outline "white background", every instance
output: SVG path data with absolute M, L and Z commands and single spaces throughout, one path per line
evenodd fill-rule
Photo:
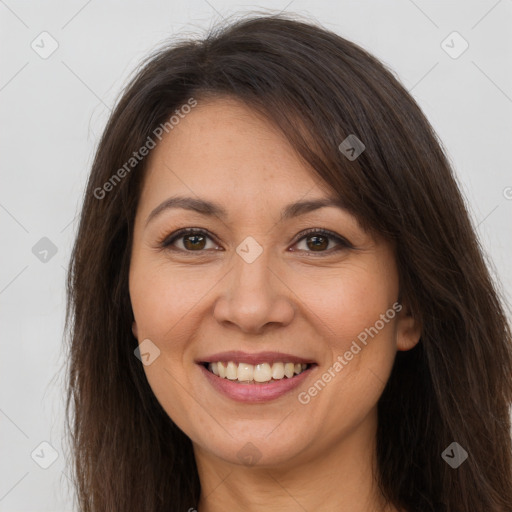
M 122 86 L 138 62 L 158 44 L 175 34 L 199 34 L 223 18 L 257 9 L 288 10 L 311 18 L 364 47 L 390 67 L 424 110 L 443 142 L 457 174 L 484 249 L 492 263 L 492 273 L 500 283 L 510 305 L 512 286 L 512 232 L 510 228 L 512 207 L 512 173 L 510 152 L 512 128 L 512 0 L 456 1 L 397 0 L 377 1 L 292 0 L 244 4 L 224 0 L 124 1 L 105 0 L 26 2 L 15 0 L 0 0 L 0 155 L 1 159 L 0 220 L 1 225 L 0 306 L 1 337 L 0 378 L 0 511 L 72 511 L 74 499 L 66 478 L 67 464 L 63 440 L 63 362 L 62 335 L 65 301 L 64 283 L 80 202 L 95 146 Z M 42 469 L 30 456 L 43 440 L 50 443 L 60 455 L 48 469 Z M 470 46 L 461 56 L 453 60 L 440 45 L 451 32 L 458 31 Z M 59 43 L 56 51 L 45 60 L 30 47 L 45 30 Z M 49 237 L 58 252 L 46 262 L 39 261 L 31 249 L 42 237 Z M 39 460 L 49 460 L 50 449 L 43 447 Z

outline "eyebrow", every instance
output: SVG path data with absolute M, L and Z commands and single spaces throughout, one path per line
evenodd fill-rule
M 146 221 L 146 225 L 164 211 L 171 209 L 183 209 L 191 211 L 207 216 L 217 216 L 223 220 L 227 218 L 228 214 L 226 210 L 218 203 L 211 201 L 190 197 L 180 196 L 176 196 L 167 199 L 155 208 L 148 216 Z M 302 201 L 289 204 L 282 209 L 281 216 L 281 221 L 303 215 L 321 208 L 330 207 L 335 207 L 343 210 L 348 211 L 345 205 L 341 199 L 332 197 Z

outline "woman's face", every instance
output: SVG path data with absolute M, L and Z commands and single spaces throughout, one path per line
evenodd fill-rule
M 129 280 L 134 319 L 133 331 L 139 342 L 146 375 L 154 394 L 173 421 L 192 439 L 196 451 L 230 462 L 267 465 L 299 464 L 358 435 L 365 444 L 375 433 L 376 405 L 390 373 L 397 350 L 409 350 L 420 336 L 413 320 L 398 303 L 398 275 L 392 248 L 384 241 L 371 238 L 348 212 L 336 205 L 313 208 L 307 203 L 335 197 L 299 159 L 283 136 L 249 108 L 231 98 L 198 103 L 152 151 L 136 216 Z M 171 240 L 173 232 L 187 228 L 199 229 L 201 233 L 183 233 Z M 166 202 L 179 196 L 191 199 L 173 206 Z M 216 212 L 201 202 L 214 203 Z M 290 207 L 298 201 L 306 206 Z

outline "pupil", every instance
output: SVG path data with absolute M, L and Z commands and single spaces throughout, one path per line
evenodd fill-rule
M 328 243 L 327 238 L 324 236 L 310 236 L 309 239 L 314 241 L 312 245 L 312 248 L 308 241 L 308 247 L 311 249 L 316 249 L 321 248 L 319 249 L 324 249 L 327 247 Z M 323 243 L 318 241 L 323 239 Z M 327 240 L 327 244 L 325 243 Z
M 204 246 L 204 239 L 205 237 L 201 235 L 189 235 L 184 238 L 184 244 L 187 249 L 194 248 L 198 248 L 202 249 Z M 194 239 L 195 241 L 191 243 L 190 242 L 191 239 Z M 198 246 L 198 239 L 200 240 Z M 203 242 L 203 245 L 201 245 L 201 242 Z

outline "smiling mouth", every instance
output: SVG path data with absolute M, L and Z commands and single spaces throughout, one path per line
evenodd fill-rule
M 239 384 L 268 384 L 268 383 L 291 379 L 309 370 L 317 364 L 313 363 L 299 363 L 285 362 L 263 363 L 254 365 L 246 363 L 236 363 L 232 361 L 220 361 L 216 362 L 206 362 L 200 363 L 210 372 L 222 379 L 226 379 Z

